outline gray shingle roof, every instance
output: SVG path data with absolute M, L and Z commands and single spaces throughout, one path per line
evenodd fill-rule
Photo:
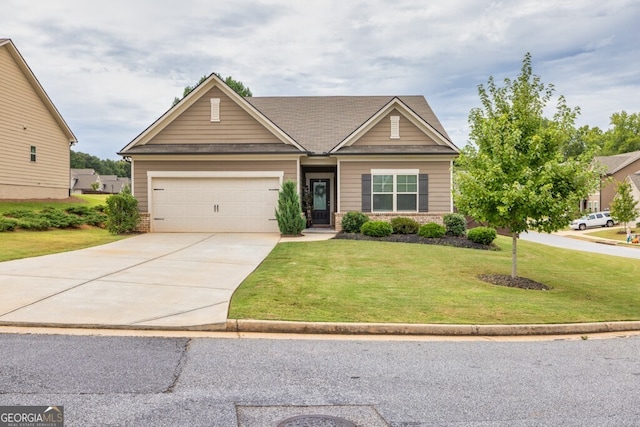
M 435 145 L 431 146 L 419 145 L 354 145 L 343 147 L 334 154 L 341 155 L 374 154 L 395 155 L 418 154 L 454 154 L 455 152 L 451 147 L 447 146 Z
M 301 153 L 295 146 L 278 143 L 234 144 L 236 143 L 230 143 L 228 144 L 150 144 L 132 147 L 120 154 L 128 155 L 133 154 L 230 154 L 274 154 Z
M 308 150 L 315 153 L 327 153 L 351 134 L 396 97 L 392 96 L 324 96 L 322 97 L 250 97 L 244 98 L 254 107 L 297 142 Z M 397 98 L 410 108 L 413 112 L 434 128 L 448 140 L 451 140 L 423 96 L 398 96 Z
M 595 159 L 596 161 L 605 167 L 607 173 L 612 174 L 623 168 L 636 160 L 640 159 L 640 151 L 631 152 L 609 156 L 596 156 Z
M 640 189 L 640 174 L 638 173 L 628 176 L 629 178 L 636 187 L 636 188 Z

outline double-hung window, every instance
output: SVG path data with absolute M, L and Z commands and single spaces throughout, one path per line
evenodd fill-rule
M 378 171 L 372 171 L 372 212 L 418 212 L 418 171 L 409 170 L 387 171 L 382 170 Z

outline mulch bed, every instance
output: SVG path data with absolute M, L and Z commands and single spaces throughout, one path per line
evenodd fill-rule
M 541 283 L 528 278 L 518 277 L 513 278 L 509 275 L 477 275 L 479 279 L 494 285 L 524 289 L 529 290 L 541 290 L 545 291 L 550 289 L 549 287 Z
M 472 242 L 465 237 L 444 236 L 441 238 L 424 238 L 418 235 L 404 235 L 398 234 L 385 237 L 372 237 L 357 233 L 348 233 L 340 232 L 333 239 L 376 241 L 411 243 L 439 245 L 482 250 L 496 250 L 497 246 L 493 244 L 489 245 L 484 245 Z M 509 275 L 477 275 L 479 279 L 494 285 L 517 288 L 528 290 L 551 290 L 548 286 L 530 279 L 522 277 L 517 277 L 513 278 Z
M 399 234 L 393 234 L 387 237 L 372 237 L 357 233 L 347 233 L 341 232 L 334 237 L 335 239 L 356 240 L 378 241 L 393 242 L 411 243 L 426 244 L 457 247 L 484 250 L 495 250 L 496 246 L 492 244 L 490 245 L 484 245 L 472 242 L 465 237 L 444 236 L 441 238 L 424 238 L 416 234 L 407 235 Z

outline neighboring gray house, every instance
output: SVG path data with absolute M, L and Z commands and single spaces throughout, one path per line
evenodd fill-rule
M 100 190 L 105 193 L 116 194 L 121 192 L 126 187 L 130 186 L 130 179 L 125 177 L 119 177 L 115 175 L 100 175 L 101 186 Z
M 72 193 L 79 194 L 90 192 L 98 192 L 112 194 L 120 193 L 126 186 L 130 186 L 130 179 L 125 177 L 118 177 L 115 175 L 100 175 L 96 173 L 94 169 L 71 169 L 71 187 Z

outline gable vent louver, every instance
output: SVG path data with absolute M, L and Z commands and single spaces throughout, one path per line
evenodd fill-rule
M 212 98 L 210 99 L 211 105 L 211 122 L 220 122 L 220 98 Z
M 400 139 L 400 130 L 399 126 L 400 116 L 390 116 L 391 126 L 390 140 L 391 139 Z

